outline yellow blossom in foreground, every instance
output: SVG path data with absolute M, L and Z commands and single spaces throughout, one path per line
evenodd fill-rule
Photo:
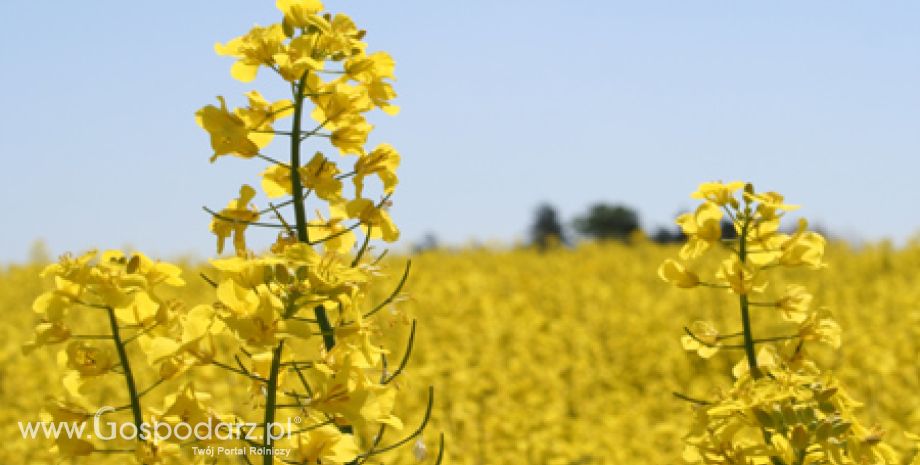
M 330 216 L 328 220 L 324 218 L 322 214 L 317 212 L 317 219 L 309 223 L 311 236 L 317 241 L 322 241 L 324 250 L 346 253 L 354 247 L 356 240 L 354 233 L 350 231 L 341 223 L 348 218 L 344 206 L 334 205 L 330 205 Z
M 312 24 L 313 15 L 315 15 L 323 10 L 323 4 L 318 0 L 276 0 L 276 6 L 284 15 L 283 25 L 293 28 L 304 28 Z
M 691 194 L 691 198 L 698 199 L 703 199 L 713 203 L 720 207 L 728 205 L 737 206 L 738 204 L 737 200 L 734 196 L 735 192 L 739 191 L 745 184 L 739 181 L 735 181 L 725 184 L 718 182 L 707 182 L 700 184 L 697 191 Z
M 266 147 L 273 139 L 273 123 L 278 120 L 290 116 L 293 112 L 293 104 L 288 98 L 269 103 L 258 91 L 252 91 L 246 94 L 249 101 L 249 107 L 236 109 L 236 113 L 245 124 L 249 131 L 248 138 L 260 149 Z
M 721 224 L 723 213 L 716 204 L 709 202 L 704 202 L 691 214 L 684 214 L 677 218 L 676 222 L 688 237 L 688 241 L 681 250 L 680 257 L 685 260 L 698 257 L 711 247 L 715 243 L 721 240 L 722 233 Z
M 681 337 L 681 343 L 684 350 L 696 352 L 702 358 L 706 359 L 711 357 L 719 351 L 719 332 L 711 322 L 705 321 L 695 321 L 689 329 L 690 334 L 685 335 Z
M 798 266 L 805 265 L 816 269 L 821 267 L 826 241 L 821 235 L 811 231 L 803 230 L 807 226 L 807 222 L 800 222 L 799 230 L 782 245 L 782 254 L 779 259 L 780 263 L 785 266 Z
M 306 187 L 313 190 L 318 197 L 334 205 L 340 204 L 344 202 L 344 198 L 342 195 L 342 182 L 337 178 L 341 172 L 336 163 L 328 159 L 321 153 L 317 152 L 311 160 L 300 170 L 303 184 Z
M 246 250 L 245 231 L 250 223 L 257 221 L 260 213 L 250 204 L 256 193 L 252 187 L 245 185 L 240 188 L 240 194 L 238 198 L 228 203 L 227 207 L 219 212 L 212 220 L 210 229 L 217 237 L 217 250 L 218 254 L 222 253 L 226 239 L 232 235 L 234 248 L 237 254 L 243 254 Z
M 285 36 L 281 24 L 274 24 L 267 27 L 255 26 L 246 34 L 231 40 L 225 44 L 216 43 L 214 49 L 219 55 L 232 56 L 238 59 L 231 68 L 231 73 L 233 77 L 243 82 L 249 82 L 255 79 L 260 66 L 270 66 L 274 63 L 272 58 L 283 49 L 282 42 Z
M 682 288 L 692 288 L 698 286 L 700 283 L 699 277 L 694 273 L 685 269 L 680 263 L 671 259 L 664 261 L 658 270 L 658 274 L 661 279 Z
M 792 284 L 787 286 L 785 294 L 778 300 L 777 306 L 781 311 L 784 319 L 794 322 L 799 323 L 803 322 L 809 315 L 810 305 L 813 297 L 804 286 Z
M 317 463 L 342 464 L 349 463 L 357 457 L 359 450 L 352 435 L 343 434 L 333 426 L 325 426 L 297 435 L 296 444 L 293 450 L 293 459 L 298 463 Z
M 722 261 L 720 268 L 715 272 L 716 282 L 727 286 L 733 293 L 741 295 L 753 292 L 763 292 L 767 284 L 760 279 L 759 280 L 754 269 L 743 264 L 735 256 Z
M 356 197 L 361 197 L 363 192 L 364 182 L 364 178 L 371 175 L 376 175 L 380 180 L 383 185 L 384 194 L 389 194 L 393 192 L 398 182 L 396 171 L 400 162 L 400 156 L 394 147 L 388 144 L 380 144 L 376 148 L 366 155 L 362 156 L 355 164 L 355 174 L 353 178 L 356 192 Z
M 214 161 L 220 156 L 229 154 L 245 158 L 250 158 L 258 154 L 259 148 L 249 137 L 250 132 L 244 120 L 237 115 L 229 112 L 224 98 L 219 96 L 220 108 L 211 105 L 205 106 L 196 113 L 196 122 L 210 134 L 212 147 L 214 152 L 210 160 Z
M 381 207 L 376 206 L 373 202 L 368 199 L 359 198 L 349 202 L 346 207 L 347 212 L 349 217 L 361 220 L 362 227 L 371 238 L 381 238 L 385 241 L 389 242 L 393 242 L 397 240 L 399 236 L 399 232 L 386 210 Z

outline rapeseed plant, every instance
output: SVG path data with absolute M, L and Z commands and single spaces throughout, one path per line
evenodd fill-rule
M 694 212 L 681 215 L 676 222 L 689 238 L 678 254 L 680 261 L 668 259 L 658 268 L 661 279 L 683 289 L 703 287 L 727 291 L 737 299 L 740 327 L 723 330 L 711 321 L 697 321 L 684 328 L 683 348 L 707 359 L 724 350 L 742 350 L 743 356 L 732 369 L 733 385 L 715 391 L 709 398 L 697 399 L 679 393 L 678 396 L 693 403 L 691 429 L 685 437 L 684 459 L 691 463 L 800 465 L 823 464 L 900 464 L 900 458 L 885 441 L 885 432 L 880 426 L 863 426 L 855 412 L 861 404 L 851 397 L 834 375 L 809 357 L 814 345 L 823 344 L 835 349 L 841 346 L 841 328 L 825 307 L 813 308 L 813 297 L 803 285 L 789 284 L 782 288 L 771 282 L 771 271 L 783 268 L 802 268 L 817 270 L 824 268 L 825 238 L 809 229 L 807 221 L 800 219 L 793 233 L 781 233 L 780 222 L 787 213 L 799 207 L 785 203 L 784 196 L 774 192 L 756 192 L 751 184 L 710 182 L 702 184 L 690 197 L 703 200 Z M 786 321 L 787 331 L 780 334 L 754 335 L 751 320 L 753 312 Z M 722 255 L 718 267 L 705 274 L 697 259 L 710 252 Z M 737 233 L 737 239 L 723 239 L 721 224 L 727 218 Z
M 255 208 L 256 189 L 245 184 L 223 210 L 209 212 L 218 255 L 230 238 L 234 256 L 212 260 L 213 269 L 201 275 L 213 288 L 211 303 L 189 306 L 167 296 L 163 289 L 185 285 L 179 266 L 117 251 L 64 257 L 41 273 L 54 284 L 33 303 L 40 320 L 28 351 L 42 345 L 64 345 L 59 355 L 66 396 L 48 400 L 46 420 L 84 424 L 115 394 L 102 380 L 122 377 L 126 404 L 103 413 L 113 416 L 130 411 L 131 440 L 105 444 L 87 434 L 56 438 L 55 452 L 62 458 L 121 454 L 132 455 L 137 463 L 211 463 L 223 459 L 252 464 L 363 464 L 416 440 L 429 421 L 434 393 L 429 387 L 427 411 L 419 426 L 407 428 L 393 410 L 397 403 L 397 379 L 406 369 L 415 334 L 415 321 L 378 322 L 379 312 L 397 302 L 409 272 L 408 261 L 396 288 L 379 302 L 369 302 L 368 293 L 384 273 L 379 257 L 371 257 L 371 239 L 395 242 L 400 234 L 387 210 L 398 181 L 399 152 L 388 143 L 364 149 L 372 127 L 364 116 L 375 108 L 395 116 L 394 61 L 386 52 L 368 53 L 364 32 L 346 15 L 325 13 L 319 0 L 277 0 L 282 22 L 252 30 L 215 48 L 219 54 L 236 58 L 230 72 L 238 81 L 251 82 L 259 71 L 271 72 L 289 85 L 291 97 L 269 102 L 258 90 L 247 93 L 248 106 L 231 109 L 223 97 L 195 113 L 198 124 L 210 135 L 211 163 L 228 156 L 267 162 L 260 183 L 268 198 L 282 198 L 262 209 Z M 159 420 L 171 427 L 249 423 L 246 413 L 262 412 L 254 422 L 257 433 L 240 438 L 163 438 L 145 428 Z M 246 398 L 218 403 L 228 408 L 219 411 L 214 394 L 201 389 L 215 383 L 195 371 L 209 367 L 226 371 L 248 385 Z M 410 326 L 408 344 L 399 363 L 382 343 L 392 323 Z M 245 239 L 250 227 L 272 228 L 279 232 L 268 253 L 254 253 Z M 228 446 L 235 442 L 248 448 L 234 458 L 191 451 L 192 446 Z M 96 314 L 107 317 L 106 329 L 96 334 L 78 333 L 76 328 Z M 287 137 L 288 157 L 284 162 L 263 152 L 276 137 Z M 306 142 L 326 141 L 339 152 L 335 161 L 319 150 L 309 157 L 303 152 Z M 146 396 L 166 384 L 174 390 L 162 396 L 162 408 L 150 406 Z M 371 178 L 378 179 L 382 198 L 372 201 L 366 185 Z M 314 201 L 319 211 L 311 219 L 306 201 Z M 414 448 L 419 456 L 427 455 L 424 443 L 416 442 Z M 275 129 L 285 119 L 291 118 L 289 130 Z M 443 438 L 433 461 L 442 462 Z M 131 355 L 137 349 L 145 355 L 144 364 Z M 354 156 L 350 170 L 339 168 Z M 141 371 L 150 383 L 140 387 Z M 349 179 L 353 185 L 353 195 L 344 186 Z M 292 221 L 283 211 L 293 209 Z

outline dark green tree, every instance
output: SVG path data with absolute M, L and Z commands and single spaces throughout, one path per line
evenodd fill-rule
M 562 225 L 559 221 L 556 209 L 551 204 L 542 204 L 536 209 L 535 219 L 530 231 L 532 244 L 543 250 L 553 245 L 567 243 Z
M 627 240 L 632 233 L 639 230 L 639 216 L 635 210 L 627 206 L 598 203 L 590 208 L 586 215 L 576 218 L 574 222 L 574 227 L 580 234 L 600 240 Z

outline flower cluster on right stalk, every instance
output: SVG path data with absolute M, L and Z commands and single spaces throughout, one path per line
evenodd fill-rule
M 790 284 L 778 289 L 770 282 L 771 269 L 802 268 L 821 270 L 826 240 L 808 227 L 807 221 L 801 218 L 793 232 L 782 232 L 780 225 L 785 214 L 799 207 L 786 204 L 783 196 L 775 192 L 757 192 L 751 184 L 710 182 L 701 184 L 691 197 L 702 201 L 695 211 L 680 216 L 676 221 L 688 239 L 675 259 L 667 259 L 657 270 L 662 280 L 684 289 L 705 287 L 725 290 L 737 297 L 741 329 L 723 331 L 710 321 L 697 321 L 686 327 L 681 340 L 683 348 L 707 359 L 724 350 L 737 350 L 745 354 L 733 368 L 734 384 L 711 399 L 688 399 L 693 403 L 691 431 L 686 435 L 684 457 L 689 463 L 724 464 L 812 465 L 824 464 L 900 464 L 894 450 L 884 443 L 884 430 L 863 426 L 853 412 L 861 405 L 849 396 L 833 375 L 809 358 L 809 348 L 815 343 L 837 348 L 841 345 L 840 327 L 825 309 L 812 307 L 813 297 L 803 285 Z M 788 333 L 754 336 L 750 316 L 756 312 L 759 317 L 777 317 L 787 323 Z M 699 257 L 717 252 L 722 257 L 717 269 L 702 273 Z M 734 228 L 734 234 L 725 234 L 723 224 Z

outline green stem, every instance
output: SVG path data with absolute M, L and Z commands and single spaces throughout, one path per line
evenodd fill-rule
M 290 156 L 291 176 L 291 180 L 293 195 L 293 202 L 298 240 L 301 242 L 309 242 L 309 236 L 307 230 L 307 224 L 304 201 L 303 188 L 299 170 L 300 166 L 300 147 L 301 125 L 304 98 L 302 93 L 306 78 L 305 76 L 295 87 L 293 123 L 291 133 L 291 151 Z
M 133 420 L 138 432 L 140 432 L 143 423 L 143 419 L 140 401 L 128 356 L 125 345 L 121 338 L 120 331 L 114 310 L 110 307 L 106 308 L 112 333 L 112 338 L 115 344 L 120 363 L 122 367 L 130 400 L 130 406 L 133 416 Z M 142 440 L 139 433 L 138 440 Z
M 697 405 L 711 405 L 712 402 L 704 400 L 694 398 L 681 393 L 674 391 L 676 392 L 672 392 L 673 396 L 679 399 L 690 402 Z
M 755 343 L 751 327 L 749 311 L 749 303 L 747 294 L 742 294 L 739 299 L 741 314 L 744 348 L 749 369 L 751 376 L 756 380 L 762 376 L 757 364 L 755 347 Z M 746 262 L 747 257 L 746 242 L 748 233 L 749 221 L 746 218 L 743 224 L 740 238 L 739 253 L 739 260 L 743 266 Z M 742 281 L 744 280 L 743 271 L 742 269 Z
M 273 456 L 270 452 L 272 448 L 271 426 L 275 423 L 275 415 L 277 407 L 277 391 L 284 341 L 282 340 L 274 350 L 270 370 L 270 375 L 266 389 L 266 402 L 263 432 L 263 443 L 264 447 L 263 452 L 264 456 L 263 465 L 272 465 L 274 460 Z
M 335 345 L 334 330 L 328 317 L 328 315 L 325 309 L 322 305 L 318 305 L 314 309 L 315 318 L 321 331 L 325 347 L 327 351 L 331 350 Z
M 757 362 L 755 348 L 755 342 L 752 333 L 749 312 L 747 297 L 745 294 L 740 297 L 740 302 L 742 325 L 744 333 L 744 347 L 749 368 L 751 374 L 754 379 L 759 379 L 762 375 L 758 367 Z

